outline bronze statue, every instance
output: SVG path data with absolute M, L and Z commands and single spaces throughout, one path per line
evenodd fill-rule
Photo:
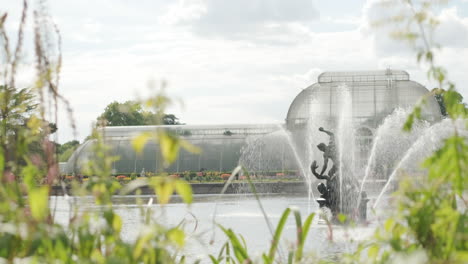
M 317 173 L 318 166 L 316 161 L 313 162 L 311 166 L 311 170 L 314 175 L 317 179 L 326 180 L 325 189 L 322 184 L 318 186 L 318 189 L 321 194 L 321 198 L 328 200 L 323 204 L 328 206 L 333 213 L 334 214 L 339 213 L 340 188 L 339 176 L 337 172 L 339 164 L 338 159 L 338 155 L 335 140 L 334 134 L 330 131 L 325 130 L 323 127 L 319 127 L 319 131 L 323 132 L 330 136 L 329 144 L 327 145 L 323 143 L 318 144 L 317 148 L 324 153 L 323 154 L 324 163 L 321 172 Z M 333 163 L 331 169 L 325 175 L 330 159 Z
M 320 126 L 319 131 L 323 132 L 330 136 L 329 143 L 328 145 L 321 143 L 317 145 L 318 149 L 323 152 L 323 154 L 324 164 L 320 173 L 320 175 L 323 175 L 328 167 L 328 163 L 330 159 L 333 163 L 333 165 L 328 174 L 330 176 L 335 174 L 339 165 L 339 161 L 338 156 L 335 139 L 334 133 L 331 133 L 333 132 L 325 130 L 322 126 L 321 128 Z
M 340 201 L 339 192 L 339 185 L 340 183 L 337 174 L 335 173 L 331 175 L 323 175 L 317 173 L 316 170 L 318 166 L 315 160 L 311 166 L 311 170 L 317 179 L 326 180 L 326 184 L 320 183 L 317 187 L 321 195 L 321 198 L 325 199 L 324 205 L 330 208 L 330 209 L 335 216 L 339 211 L 339 199 Z
M 330 136 L 329 144 L 328 145 L 321 143 L 317 145 L 318 149 L 323 152 L 323 166 L 319 174 L 317 172 L 318 166 L 315 160 L 311 165 L 311 170 L 315 177 L 320 180 L 326 180 L 326 184 L 320 183 L 317 187 L 321 195 L 317 201 L 321 207 L 325 206 L 329 208 L 335 217 L 336 216 L 341 213 L 350 214 L 357 213 L 360 220 L 365 220 L 368 200 L 364 191 L 362 194 L 361 203 L 359 204 L 359 208 L 356 208 L 357 204 L 354 198 L 359 192 L 359 188 L 357 182 L 353 176 L 351 171 L 347 171 L 348 175 L 341 180 L 340 179 L 341 176 L 338 170 L 339 166 L 339 157 L 333 132 L 326 130 L 320 126 L 319 131 L 323 132 Z M 330 159 L 333 164 L 329 171 L 327 172 Z M 344 208 L 340 208 L 340 198 L 344 198 L 341 204 Z M 342 188 L 340 188 L 340 184 L 343 184 Z

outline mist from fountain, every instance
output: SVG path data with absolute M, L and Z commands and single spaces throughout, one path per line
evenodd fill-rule
M 306 180 L 308 187 L 308 207 L 310 213 L 310 205 L 312 201 L 315 201 L 315 197 L 313 193 L 312 186 L 313 180 L 308 166 L 300 156 L 289 131 L 288 131 L 283 128 L 282 130 L 284 133 L 287 139 L 287 141 L 293 152 L 296 161 L 300 169 L 303 176 Z
M 339 199 L 340 205 L 340 212 L 346 212 L 348 207 L 349 209 L 356 200 L 356 198 L 351 190 L 344 190 L 345 184 L 349 187 L 348 184 L 355 181 L 355 177 L 353 169 L 354 165 L 354 145 L 355 141 L 354 137 L 353 112 L 353 105 L 352 96 L 349 87 L 344 84 L 337 87 L 337 91 L 336 102 L 339 106 L 338 119 L 336 138 L 339 157 L 338 156 L 339 162 L 339 187 L 340 195 Z
M 361 195 L 368 180 L 376 181 L 382 179 L 386 179 L 388 167 L 386 169 L 380 168 L 376 168 L 377 163 L 389 165 L 402 159 L 402 157 L 417 139 L 422 135 L 424 131 L 430 127 L 429 121 L 415 121 L 415 123 L 412 130 L 408 132 L 403 131 L 402 127 L 412 109 L 407 109 L 397 108 L 388 116 L 384 120 L 381 125 L 377 128 L 364 172 L 364 176 L 361 181 L 358 198 L 358 208 L 361 201 Z M 368 187 L 366 191 L 370 191 Z
M 302 158 L 297 147 L 292 138 L 291 133 L 282 126 L 278 126 L 278 131 L 262 136 L 253 136 L 247 138 L 247 143 L 241 151 L 241 156 L 238 164 L 245 168 L 250 172 L 255 173 L 259 173 L 278 169 L 278 165 L 281 164 L 283 170 L 290 170 L 296 167 L 308 184 L 308 196 L 312 199 L 316 200 L 311 189 L 312 179 L 307 165 Z M 281 151 L 277 151 L 280 147 Z M 294 159 L 291 162 L 290 158 Z
M 398 171 L 404 171 L 413 174 L 417 174 L 417 171 L 421 171 L 423 170 L 419 167 L 422 162 L 443 145 L 444 140 L 453 135 L 456 127 L 465 137 L 468 135 L 466 128 L 466 120 L 456 120 L 453 124 L 451 119 L 445 119 L 431 126 L 427 129 L 423 133 L 406 152 L 393 171 L 390 175 L 385 185 L 381 191 L 372 207 L 376 208 L 379 204 L 383 196 L 397 177 Z

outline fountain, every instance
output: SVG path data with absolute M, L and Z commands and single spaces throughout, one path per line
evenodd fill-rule
M 233 169 L 240 163 L 255 178 L 276 178 L 275 182 L 302 179 L 305 183 L 297 182 L 302 191 L 307 190 L 310 210 L 319 201 L 318 207 L 329 208 L 334 215 L 345 214 L 356 220 L 365 220 L 367 199 L 371 200 L 374 207 L 378 207 L 398 183 L 399 174 L 403 171 L 413 174 L 419 174 L 415 166 L 426 156 L 419 153 L 426 147 L 437 147 L 436 138 L 440 139 L 449 134 L 445 124 L 440 123 L 440 109 L 434 98 L 428 97 L 421 111 L 421 117 L 428 121 L 417 121 L 409 134 L 401 131 L 408 114 L 421 97 L 429 92 L 423 86 L 409 79 L 408 72 L 396 70 L 348 72 L 326 72 L 320 75 L 316 83 L 302 90 L 291 103 L 284 124 L 245 125 L 208 125 L 145 127 L 117 127 L 105 128 L 107 141 L 112 145 L 113 154 L 121 158 L 112 164 L 114 174 L 145 171 L 149 172 L 156 171 L 158 164 L 158 145 L 154 142 L 145 147 L 143 155 L 137 155 L 131 148 L 131 138 L 138 132 L 147 132 L 156 129 L 164 129 L 179 136 L 204 150 L 200 156 L 183 151 L 167 171 L 176 174 L 205 170 L 224 173 Z M 88 141 L 76 151 L 67 164 L 68 173 L 80 173 L 80 166 L 91 158 L 92 142 Z M 249 184 L 244 184 L 245 191 L 249 192 Z M 316 188 L 318 181 L 324 181 Z
M 298 175 L 303 176 L 308 186 L 310 202 L 316 201 L 319 207 L 330 212 L 334 221 L 341 213 L 355 221 L 366 222 L 368 202 L 372 201 L 374 210 L 397 186 L 398 173 L 403 170 L 411 175 L 420 174 L 416 165 L 421 163 L 451 132 L 440 118 L 440 110 L 435 100 L 429 99 L 422 109 L 423 120 L 416 120 L 410 133 L 402 131 L 404 122 L 418 100 L 428 90 L 417 83 L 409 80 L 409 75 L 403 71 L 386 70 L 370 72 L 331 72 L 320 75 L 317 83 L 303 90 L 294 100 L 289 109 L 285 125 L 278 130 L 270 140 L 265 140 L 269 135 L 262 135 L 263 145 L 271 144 L 273 152 L 281 150 L 294 165 Z M 247 168 L 255 170 L 251 160 L 257 161 L 255 151 L 251 151 L 249 156 L 242 159 Z M 267 165 L 257 162 L 257 167 Z

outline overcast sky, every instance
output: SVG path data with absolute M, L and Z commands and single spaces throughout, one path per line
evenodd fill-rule
M 62 32 L 64 61 L 60 90 L 70 101 L 74 110 L 80 141 L 89 134 L 91 124 L 111 101 L 124 101 L 143 97 L 149 94 L 148 81 L 168 81 L 168 94 L 184 101 L 184 107 L 172 107 L 169 112 L 176 114 L 182 122 L 190 124 L 257 123 L 283 123 L 289 106 L 299 92 L 316 81 L 317 75 L 324 71 L 347 70 L 370 70 L 390 68 L 407 70 L 413 79 L 432 89 L 433 85 L 427 82 L 423 68 L 415 63 L 415 55 L 408 46 L 388 39 L 386 29 L 377 29 L 369 25 L 371 21 L 388 13 L 374 0 L 196 0 L 191 1 L 175 0 L 79 0 L 56 0 L 48 2 L 50 13 Z M 457 0 L 438 10 L 437 14 L 441 23 L 434 39 L 444 46 L 437 58 L 439 63 L 446 67 L 464 97 L 468 99 L 468 0 Z M 0 11 L 10 11 L 8 27 L 13 30 L 20 12 L 21 0 L 2 0 Z M 63 110 L 59 122 L 59 141 L 63 143 L 73 138 Z

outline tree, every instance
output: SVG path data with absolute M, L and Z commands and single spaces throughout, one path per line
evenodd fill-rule
M 178 119 L 175 115 L 171 114 L 165 114 L 163 118 L 163 123 L 166 125 L 180 125 L 181 123 L 179 121 L 179 117 Z
M 123 126 L 144 125 L 145 121 L 143 111 L 140 104 L 134 101 L 126 101 L 125 103 L 121 103 L 114 101 L 108 105 L 105 109 L 103 114 L 98 117 L 98 121 L 106 121 L 106 125 L 111 126 Z
M 59 160 L 60 162 L 64 162 L 68 161 L 68 160 L 73 153 L 78 147 L 80 145 L 79 141 L 75 140 L 71 140 L 73 141 L 69 141 L 63 144 L 58 146 L 58 150 Z
M 157 125 L 161 124 L 168 125 L 177 125 L 181 124 L 176 116 L 172 114 L 164 114 L 162 120 L 159 120 L 158 116 L 153 112 L 144 110 L 140 102 L 130 100 L 122 103 L 115 101 L 111 103 L 105 108 L 104 113 L 97 118 L 98 122 L 106 121 L 105 122 L 107 126 L 130 126 L 153 125 Z
M 0 85 L 0 97 L 2 101 L 0 109 L 0 125 L 1 129 L 0 136 L 0 144 L 3 150 L 6 163 L 8 168 L 8 162 L 18 161 L 17 153 L 16 149 L 18 149 L 20 143 L 22 149 L 27 148 L 26 140 L 31 137 L 22 133 L 25 127 L 31 127 L 27 124 L 33 122 L 32 118 L 34 109 L 36 108 L 32 93 L 27 89 L 20 89 L 20 90 L 4 85 Z

